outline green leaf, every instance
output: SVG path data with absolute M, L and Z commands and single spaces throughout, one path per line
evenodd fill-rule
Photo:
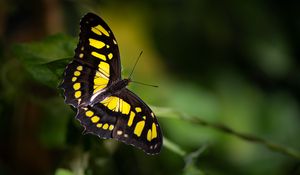
M 58 85 L 62 76 L 64 68 L 74 55 L 74 50 L 76 46 L 76 40 L 73 38 L 65 35 L 59 34 L 60 35 L 51 36 L 41 41 L 37 42 L 21 44 L 17 44 L 13 47 L 13 51 L 24 67 L 32 76 L 37 82 L 44 84 L 53 88 L 56 88 Z
M 55 175 L 74 175 L 74 173 L 73 173 L 69 170 L 61 168 L 60 168 L 56 170 Z

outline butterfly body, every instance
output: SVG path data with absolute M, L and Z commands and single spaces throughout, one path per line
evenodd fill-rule
M 86 133 L 90 133 L 96 135 L 101 138 L 112 138 L 130 145 L 140 148 L 148 154 L 156 154 L 160 152 L 162 145 L 162 135 L 160 127 L 154 114 L 150 108 L 135 94 L 126 88 L 131 79 L 121 79 L 121 69 L 120 56 L 117 42 L 112 32 L 108 26 L 101 18 L 94 14 L 88 13 L 81 19 L 80 26 L 81 31 L 79 35 L 79 42 L 75 51 L 74 60 L 66 67 L 61 87 L 64 91 L 65 103 L 77 108 L 77 113 L 76 117 L 84 127 Z

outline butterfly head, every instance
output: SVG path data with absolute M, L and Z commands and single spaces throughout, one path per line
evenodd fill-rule
M 122 86 L 125 87 L 131 82 L 132 82 L 131 78 L 125 78 L 120 82 L 122 82 Z

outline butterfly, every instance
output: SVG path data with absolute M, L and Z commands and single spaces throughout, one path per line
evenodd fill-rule
M 80 20 L 80 27 L 79 42 L 75 51 L 74 59 L 69 63 L 65 69 L 63 81 L 60 86 L 63 90 L 63 94 L 65 98 L 65 102 L 77 109 L 77 113 L 76 117 L 84 128 L 86 133 L 93 134 L 101 138 L 108 139 L 114 139 L 136 147 L 142 150 L 148 154 L 156 154 L 160 152 L 162 145 L 162 133 L 156 117 L 152 110 L 135 94 L 125 87 L 131 82 L 130 78 L 121 79 L 121 66 L 119 48 L 116 40 L 109 26 L 98 16 L 92 13 L 88 13 Z

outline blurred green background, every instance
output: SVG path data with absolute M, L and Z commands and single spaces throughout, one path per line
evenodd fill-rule
M 0 5 L 0 94 L 0 174 L 54 174 L 58 175 L 129 174 L 157 174 L 258 175 L 262 174 L 281 175 L 300 175 L 300 109 L 300 20 L 299 1 L 230 1 L 196 0 L 124 1 L 118 0 L 107 1 L 85 0 L 81 1 L 69 0 L 45 0 L 9 1 L 1 0 Z M 103 18 L 111 28 L 119 42 L 123 72 L 123 77 L 127 77 L 140 51 L 144 51 L 133 77 L 135 81 L 159 85 L 159 89 L 132 84 L 128 87 L 135 92 L 151 106 L 158 117 L 165 139 L 164 146 L 160 155 L 150 156 L 135 148 L 112 140 L 103 140 L 91 135 L 82 135 L 83 128 L 74 117 L 76 112 L 63 102 L 61 92 L 57 87 L 61 80 L 64 67 L 72 59 L 78 39 L 80 18 L 87 12 L 94 12 Z

